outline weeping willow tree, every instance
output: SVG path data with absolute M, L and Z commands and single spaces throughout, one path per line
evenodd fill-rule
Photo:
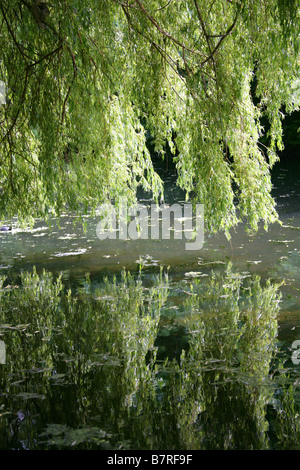
M 272 189 L 270 171 L 277 159 L 278 150 L 282 150 L 282 118 L 297 108 L 294 85 L 299 69 L 299 2 L 295 0 L 202 0 L 70 0 L 45 3 L 40 0 L 0 0 L 0 77 L 2 89 L 0 111 L 0 219 L 17 216 L 20 221 L 36 217 L 58 216 L 65 208 L 82 213 L 96 208 L 100 203 L 125 197 L 133 202 L 139 185 L 159 198 L 163 191 L 162 181 L 154 170 L 147 144 L 146 131 L 153 135 L 156 152 L 163 157 L 167 148 L 173 153 L 178 175 L 178 184 L 190 198 L 205 205 L 207 228 L 212 231 L 228 230 L 244 218 L 252 230 L 256 230 L 261 219 L 266 226 L 278 220 Z M 262 128 L 262 117 L 268 121 L 268 129 Z

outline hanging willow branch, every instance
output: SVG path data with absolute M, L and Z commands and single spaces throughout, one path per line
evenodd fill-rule
M 282 149 L 282 130 L 280 109 L 285 106 L 291 111 L 297 108 L 292 92 L 299 76 L 299 56 L 300 18 L 299 5 L 295 0 L 262 2 L 258 0 L 167 0 L 158 2 L 138 0 L 72 0 L 50 3 L 39 0 L 1 0 L 0 5 L 0 80 L 5 84 L 6 103 L 0 105 L 0 187 L 0 217 L 47 217 L 67 208 L 81 214 L 88 209 L 95 210 L 101 202 L 127 197 L 134 202 L 139 185 L 157 197 L 162 197 L 162 183 L 152 164 L 147 137 L 150 132 L 157 155 L 164 155 L 167 147 L 172 152 L 178 175 L 177 184 L 191 197 L 205 205 L 206 224 L 209 231 L 223 230 L 227 232 L 241 220 L 246 220 L 252 230 L 256 230 L 261 219 L 266 226 L 278 219 L 273 198 L 270 169 L 276 158 L 276 149 Z M 260 124 L 262 117 L 269 122 L 269 143 L 263 153 L 260 141 L 264 131 Z M 72 158 L 64 158 L 66 148 L 74 149 Z M 252 86 L 254 76 L 256 81 L 255 92 Z

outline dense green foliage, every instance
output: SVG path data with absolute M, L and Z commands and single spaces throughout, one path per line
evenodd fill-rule
M 58 0 L 47 5 L 39 0 L 0 0 L 0 80 L 6 85 L 6 103 L 0 106 L 0 219 L 18 215 L 19 219 L 57 215 L 66 207 L 81 212 L 96 208 L 101 202 L 125 197 L 134 201 L 137 187 L 141 185 L 158 197 L 162 190 L 161 181 L 154 171 L 146 142 L 146 129 L 155 138 L 155 150 L 163 156 L 167 148 L 174 154 L 178 173 L 178 184 L 191 196 L 205 205 L 207 227 L 211 230 L 228 230 L 242 218 L 247 219 L 251 228 L 256 229 L 260 218 L 267 225 L 277 219 L 274 201 L 271 196 L 270 168 L 276 160 L 276 152 L 282 149 L 282 111 L 289 113 L 297 107 L 295 81 L 299 68 L 298 58 L 300 21 L 298 1 L 220 0 L 134 0 Z M 260 124 L 263 117 L 269 123 L 266 147 L 259 142 L 265 131 Z

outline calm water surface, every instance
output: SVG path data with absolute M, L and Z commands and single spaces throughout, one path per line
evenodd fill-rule
M 282 223 L 252 236 L 247 235 L 243 227 L 238 228 L 229 241 L 222 235 L 205 238 L 204 247 L 198 251 L 185 251 L 185 240 L 99 240 L 96 235 L 97 219 L 86 218 L 86 232 L 69 213 L 49 227 L 39 220 L 31 231 L 14 228 L 11 233 L 0 233 L 0 272 L 2 279 L 0 321 L 0 338 L 2 349 L 0 368 L 0 449 L 298 449 L 300 445 L 299 407 L 300 351 L 300 209 L 299 164 L 286 161 L 274 170 L 274 191 Z M 172 174 L 166 188 L 168 202 L 183 202 L 182 195 L 173 185 Z

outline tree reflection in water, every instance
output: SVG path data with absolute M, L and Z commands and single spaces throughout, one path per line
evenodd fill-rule
M 0 338 L 6 345 L 6 364 L 1 364 L 0 427 L 0 448 L 5 449 L 47 449 L 51 448 L 106 449 L 240 449 L 296 448 L 299 444 L 299 399 L 292 384 L 298 371 L 283 369 L 277 337 L 280 286 L 268 282 L 263 285 L 261 278 L 232 272 L 230 265 L 226 271 L 208 277 L 172 283 L 162 269 L 155 281 L 144 283 L 142 275 L 135 276 L 125 272 L 119 277 L 96 284 L 87 277 L 77 291 L 66 289 L 60 277 L 55 280 L 51 273 L 22 273 L 18 285 L 10 285 L 1 277 Z M 177 355 L 168 346 L 162 353 L 161 339 L 170 340 L 170 324 L 177 335 L 181 349 Z M 174 291 L 181 293 L 175 303 Z

